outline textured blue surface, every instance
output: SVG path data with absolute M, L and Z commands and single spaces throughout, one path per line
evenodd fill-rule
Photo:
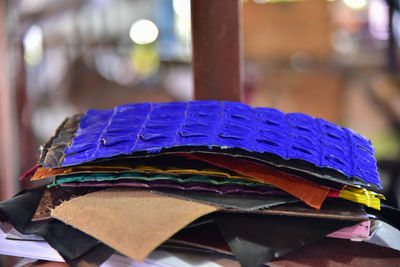
M 327 167 L 339 171 L 348 177 L 357 177 L 368 183 L 379 185 L 379 181 L 373 147 L 370 141 L 350 129 L 340 127 L 322 119 L 316 119 L 308 115 L 297 113 L 290 113 L 286 114 L 272 108 L 253 108 L 245 104 L 230 102 L 204 101 L 194 101 L 190 102 L 160 103 L 144 103 L 123 105 L 110 110 L 101 111 L 95 110 L 88 110 L 82 119 L 78 130 L 71 146 L 66 148 L 63 166 L 78 164 L 101 158 L 108 158 L 113 156 L 141 151 L 146 151 L 150 153 L 157 152 L 164 148 L 183 146 L 195 146 L 241 148 L 251 152 L 267 152 L 278 155 L 285 159 L 299 159 L 307 161 L 321 167 Z

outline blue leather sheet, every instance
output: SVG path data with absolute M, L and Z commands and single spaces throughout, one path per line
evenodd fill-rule
M 203 101 L 193 101 L 189 102 L 157 103 L 143 103 L 122 105 L 110 110 L 88 110 L 81 119 L 79 127 L 71 145 L 64 150 L 65 156 L 61 166 L 75 165 L 102 158 L 108 158 L 119 155 L 129 155 L 137 152 L 156 153 L 163 149 L 190 146 L 214 148 L 240 148 L 253 153 L 269 153 L 277 155 L 286 160 L 293 159 L 304 160 L 317 166 L 330 168 L 340 172 L 349 178 L 358 178 L 368 183 L 379 186 L 379 179 L 374 152 L 371 142 L 359 134 L 349 129 L 341 127 L 322 119 L 314 118 L 305 114 L 291 113 L 286 114 L 273 108 L 254 108 L 244 104 L 231 102 Z

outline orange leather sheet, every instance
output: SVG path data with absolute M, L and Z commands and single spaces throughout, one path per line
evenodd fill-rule
M 308 205 L 317 209 L 319 209 L 330 192 L 330 188 L 326 187 L 288 173 L 270 168 L 261 164 L 242 159 L 232 157 L 224 155 L 197 153 L 190 154 L 176 153 L 174 154 L 184 156 L 190 159 L 200 160 L 214 165 L 223 168 L 229 169 L 246 176 L 256 178 L 256 179 L 273 185 L 280 189 L 285 191 L 300 199 Z

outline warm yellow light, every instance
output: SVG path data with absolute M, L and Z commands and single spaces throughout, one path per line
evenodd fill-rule
M 131 26 L 130 31 L 130 37 L 132 41 L 138 44 L 148 44 L 153 42 L 157 39 L 158 35 L 158 31 L 159 32 L 157 27 L 152 21 L 143 19 L 136 22 Z
M 368 1 L 366 0 L 343 0 L 344 4 L 349 7 L 353 9 L 362 9 L 366 7 L 368 3 Z
M 134 67 L 137 73 L 144 76 L 150 76 L 155 73 L 158 69 L 160 64 L 160 60 L 157 53 L 155 48 L 152 46 L 134 46 L 131 52 L 131 59 Z

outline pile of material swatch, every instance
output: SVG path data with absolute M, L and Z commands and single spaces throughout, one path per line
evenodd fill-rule
M 26 226 L 40 224 L 43 230 L 51 228 L 55 231 L 39 232 L 70 263 L 101 246 L 141 262 L 158 247 L 235 256 L 242 266 L 257 266 L 264 263 L 279 263 L 279 259 L 297 249 L 330 237 L 357 240 L 369 240 L 384 195 L 373 192 L 381 188 L 372 143 L 350 129 L 340 127 L 324 120 L 297 113 L 286 114 L 271 108 L 254 108 L 241 103 L 209 101 L 166 103 L 142 103 L 122 105 L 110 110 L 89 110 L 84 114 L 67 118 L 57 130 L 54 136 L 44 145 L 38 166 L 25 175 L 33 181 L 41 180 L 47 184 L 45 188 L 29 191 L 16 196 L 29 199 L 32 213 L 27 215 L 24 227 L 13 221 L 21 232 L 38 233 L 34 230 L 26 231 Z M 14 217 L 7 212 L 7 204 L 0 207 L 11 222 Z M 59 229 L 70 232 L 72 236 L 66 237 Z

